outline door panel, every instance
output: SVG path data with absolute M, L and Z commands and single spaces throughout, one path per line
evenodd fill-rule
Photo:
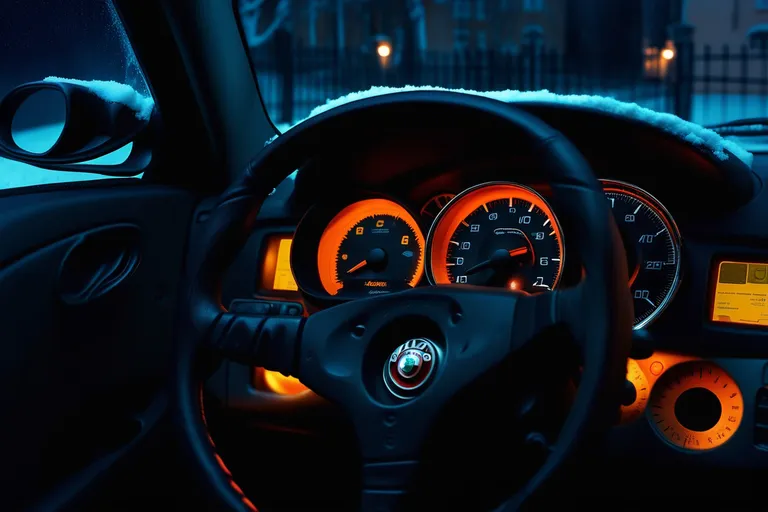
M 5 354 L 0 359 L 0 405 L 2 425 L 0 479 L 4 502 L 14 508 L 40 500 L 45 492 L 66 478 L 104 465 L 132 446 L 147 432 L 146 412 L 163 386 L 172 351 L 176 301 L 186 240 L 195 200 L 194 196 L 169 187 L 121 184 L 13 195 L 0 198 L 0 343 Z

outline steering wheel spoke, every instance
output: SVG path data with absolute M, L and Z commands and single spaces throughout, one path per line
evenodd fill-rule
M 583 313 L 585 306 L 583 299 L 583 287 L 581 283 L 573 287 L 558 289 L 554 291 L 521 297 L 517 305 L 511 347 L 513 351 L 521 350 L 531 342 L 547 332 L 558 327 L 566 328 L 579 346 L 584 345 L 586 328 Z

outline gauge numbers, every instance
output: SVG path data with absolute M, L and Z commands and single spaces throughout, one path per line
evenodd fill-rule
M 628 260 L 629 283 L 635 310 L 634 328 L 638 329 L 648 324 L 664 309 L 676 290 L 680 275 L 680 258 L 681 242 L 678 230 L 670 215 L 663 206 L 651 195 L 639 188 L 622 182 L 603 180 L 604 190 L 612 210 L 623 241 Z
M 564 255 L 562 235 L 558 221 L 546 201 L 535 191 L 521 185 L 504 182 L 494 182 L 473 187 L 456 196 L 438 215 L 430 235 L 430 257 L 429 276 L 435 284 L 462 284 L 499 287 L 532 293 L 552 290 L 558 285 L 563 265 Z
M 320 280 L 326 292 L 331 295 L 337 295 L 342 289 L 347 297 L 367 296 L 398 291 L 415 287 L 423 275 L 424 259 L 424 239 L 416 221 L 404 207 L 387 199 L 373 198 L 355 202 L 343 209 L 330 221 L 319 241 L 317 263 Z

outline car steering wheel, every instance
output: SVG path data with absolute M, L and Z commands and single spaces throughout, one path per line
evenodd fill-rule
M 241 179 L 223 194 L 190 246 L 186 270 L 186 303 L 183 310 L 175 376 L 175 413 L 191 466 L 198 470 L 216 508 L 253 509 L 221 462 L 206 428 L 202 408 L 200 356 L 214 351 L 225 358 L 294 376 L 319 395 L 340 405 L 354 424 L 362 457 L 362 511 L 399 510 L 417 468 L 423 443 L 437 415 L 453 396 L 503 361 L 520 355 L 521 349 L 554 325 L 566 328 L 580 351 L 583 371 L 574 402 L 553 449 L 539 470 L 501 508 L 516 510 L 550 477 L 581 441 L 607 417 L 606 411 L 618 407 L 618 392 L 625 374 L 633 315 L 623 246 L 601 187 L 583 157 L 564 136 L 534 116 L 496 100 L 452 92 L 417 91 L 385 95 L 352 102 L 309 119 L 280 136 L 253 159 Z M 351 301 L 303 317 L 249 316 L 227 312 L 220 303 L 220 286 L 224 272 L 244 245 L 263 201 L 282 180 L 320 151 L 343 151 L 360 130 L 368 137 L 384 136 L 410 116 L 427 126 L 449 118 L 490 129 L 512 129 L 535 153 L 560 215 L 572 221 L 568 235 L 580 256 L 582 275 L 578 285 L 533 295 L 498 289 L 455 285 L 426 287 Z M 391 356 L 391 345 L 382 347 L 382 331 L 414 317 L 437 326 L 443 337 L 418 348 L 432 370 L 414 399 L 402 400 L 382 395 L 382 371 Z M 425 362 L 416 357 L 404 371 Z M 431 121 L 433 112 L 442 113 Z

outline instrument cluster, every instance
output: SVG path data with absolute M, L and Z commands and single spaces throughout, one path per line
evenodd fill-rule
M 498 287 L 532 294 L 553 291 L 561 282 L 566 263 L 566 234 L 545 196 L 537 190 L 518 183 L 496 181 L 473 186 L 457 194 L 445 192 L 434 196 L 416 211 L 391 198 L 374 194 L 357 196 L 348 200 L 318 203 L 306 213 L 296 230 L 291 253 L 291 264 L 298 286 L 309 299 L 322 304 L 399 291 L 421 285 L 476 285 Z M 675 222 L 665 207 L 649 193 L 629 183 L 609 180 L 601 180 L 625 246 L 630 276 L 629 287 L 634 300 L 636 330 L 647 325 L 662 312 L 673 296 L 680 281 L 681 238 Z

